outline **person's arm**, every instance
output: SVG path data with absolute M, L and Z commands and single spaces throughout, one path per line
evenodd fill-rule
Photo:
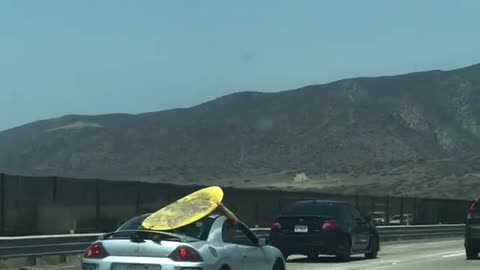
M 235 230 L 238 228 L 239 220 L 232 211 L 229 210 L 224 204 L 220 202 L 218 205 L 219 210 L 223 212 L 228 219 L 232 222 L 232 229 Z
M 233 243 L 234 236 L 239 224 L 239 220 L 233 212 L 228 209 L 223 203 L 219 202 L 217 202 L 218 207 L 216 208 L 227 217 L 227 222 L 229 223 L 228 230 L 229 240 L 225 240 L 228 242 L 232 242 Z
M 233 212 L 228 209 L 224 204 L 220 202 L 218 205 L 219 209 L 224 213 L 227 218 L 231 220 L 235 223 L 239 223 L 239 221 L 238 219 Z

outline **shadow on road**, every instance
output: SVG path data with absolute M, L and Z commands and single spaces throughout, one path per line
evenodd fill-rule
M 346 262 L 339 261 L 336 257 L 332 256 L 320 256 L 314 259 L 304 258 L 287 259 L 287 263 L 344 263 Z M 366 260 L 364 257 L 351 257 L 350 262 L 352 262 Z

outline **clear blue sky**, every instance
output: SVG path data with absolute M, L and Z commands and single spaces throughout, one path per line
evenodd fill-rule
M 478 27 L 480 23 L 480 0 L 450 0 L 347 1 L 335 0 L 288 1 L 272 0 L 215 1 L 105 0 L 60 1 L 46 0 L 1 0 L 0 6 L 0 130 L 37 120 L 69 114 L 93 114 L 123 112 L 135 113 L 191 106 L 229 93 L 248 90 L 263 91 L 279 91 L 311 84 L 324 83 L 347 77 L 385 75 L 432 69 L 451 69 L 480 63 L 480 37 Z

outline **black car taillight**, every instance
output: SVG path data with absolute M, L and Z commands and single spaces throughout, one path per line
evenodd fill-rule
M 174 261 L 189 262 L 201 262 L 204 260 L 203 259 L 198 252 L 194 249 L 190 247 L 186 246 L 180 246 L 174 250 L 168 257 Z
M 93 243 L 85 252 L 84 257 L 87 258 L 91 258 L 100 259 L 109 256 L 108 252 L 105 250 L 101 243 Z
M 271 229 L 273 231 L 277 231 L 281 230 L 281 224 L 278 222 L 274 222 L 273 224 L 272 222 Z
M 338 226 L 337 227 L 337 222 L 334 220 L 326 220 L 323 224 L 322 229 L 325 230 L 336 230 Z
M 468 210 L 468 212 L 467 219 L 478 218 L 480 218 L 480 213 L 476 213 L 476 212 L 478 209 L 480 203 L 477 198 L 472 204 L 471 204 Z

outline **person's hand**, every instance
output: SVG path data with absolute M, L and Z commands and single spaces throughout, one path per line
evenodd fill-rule
M 218 207 L 222 209 L 226 208 L 225 207 L 221 201 L 216 201 L 214 202 L 217 206 Z

